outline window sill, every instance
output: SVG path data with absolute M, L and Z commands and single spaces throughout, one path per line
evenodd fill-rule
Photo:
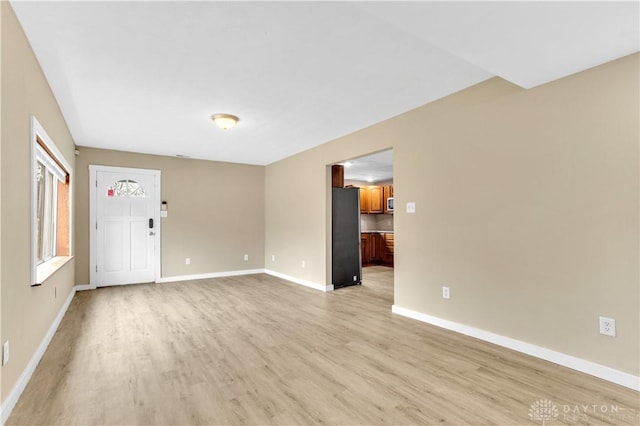
M 73 256 L 57 256 L 40 265 L 36 266 L 36 283 L 33 285 L 40 285 L 43 283 L 58 270 L 64 266 L 67 263 L 73 259 Z

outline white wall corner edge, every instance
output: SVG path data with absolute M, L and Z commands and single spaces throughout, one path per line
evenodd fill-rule
M 18 380 L 5 400 L 0 407 L 0 424 L 4 425 L 11 413 L 36 369 L 61 322 L 75 295 L 78 286 L 74 286 L 68 296 L 54 320 L 44 337 L 24 369 Z
M 278 272 L 272 270 L 266 269 L 264 272 L 269 275 L 279 278 L 301 285 L 325 292 L 333 291 L 335 286 L 331 285 L 324 285 L 301 279 Z
M 640 392 L 640 377 L 577 357 L 511 338 L 473 327 L 414 311 L 394 304 L 390 311 L 396 314 L 433 325 L 491 343 L 563 366 L 625 387 Z
M 640 392 L 640 377 L 589 361 L 522 341 L 461 324 L 405 308 L 394 304 L 391 311 L 396 314 L 433 325 L 469 336 L 535 357 L 584 373 L 591 375 L 636 391 Z

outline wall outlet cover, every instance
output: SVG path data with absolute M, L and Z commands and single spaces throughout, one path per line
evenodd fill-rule
M 599 328 L 600 334 L 615 337 L 616 335 L 616 328 L 615 319 L 604 317 L 599 317 Z

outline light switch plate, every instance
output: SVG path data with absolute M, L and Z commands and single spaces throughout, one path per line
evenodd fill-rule
M 450 291 L 449 287 L 442 287 L 442 298 L 445 299 L 450 299 Z
M 407 202 L 406 207 L 407 214 L 408 213 L 415 213 L 416 211 L 416 203 L 414 202 Z

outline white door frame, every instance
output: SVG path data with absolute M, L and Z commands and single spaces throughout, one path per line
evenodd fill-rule
M 154 176 L 154 194 L 156 202 L 153 211 L 153 216 L 154 224 L 158 224 L 155 230 L 154 243 L 154 260 L 155 264 L 154 273 L 154 281 L 157 282 L 161 276 L 161 249 L 160 245 L 161 225 L 160 217 L 161 177 L 161 170 L 156 170 L 94 165 L 89 165 L 90 211 L 90 218 L 89 222 L 90 234 L 90 285 L 93 289 L 97 287 L 97 275 L 96 271 L 97 261 L 97 231 L 96 227 L 97 221 L 97 196 L 96 185 L 98 172 L 108 172 L 131 173 L 150 175 Z

